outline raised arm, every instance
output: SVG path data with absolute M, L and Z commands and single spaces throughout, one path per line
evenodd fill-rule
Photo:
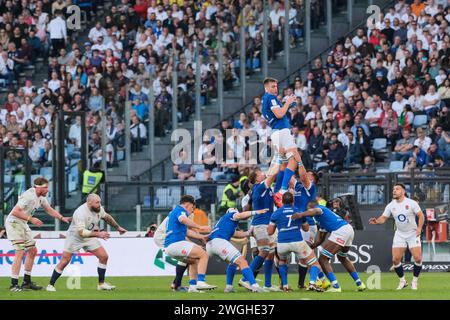
M 233 215 L 233 219 L 236 220 L 244 220 L 250 217 L 258 214 L 263 214 L 270 210 L 267 208 L 263 209 L 250 211 L 238 212 Z
M 208 226 L 201 226 L 196 223 L 187 217 L 183 215 L 178 218 L 179 222 L 185 225 L 189 228 L 193 229 L 197 229 L 200 231 L 206 232 L 210 232 L 211 228 Z
M 319 208 L 311 208 L 304 212 L 300 213 L 296 213 L 291 216 L 292 221 L 293 220 L 300 219 L 306 217 L 311 217 L 315 216 L 320 215 L 322 214 L 322 210 Z
M 277 107 L 272 109 L 273 114 L 279 119 L 283 118 L 285 115 L 291 104 L 296 101 L 296 97 L 297 96 L 293 95 L 289 97 L 285 103 L 282 108 Z

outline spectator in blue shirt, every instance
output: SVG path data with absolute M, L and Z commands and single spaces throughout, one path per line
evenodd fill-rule
M 147 117 L 148 113 L 148 108 L 139 98 L 135 98 L 133 102 L 132 107 L 133 110 L 136 110 L 136 112 L 140 120 L 144 120 Z

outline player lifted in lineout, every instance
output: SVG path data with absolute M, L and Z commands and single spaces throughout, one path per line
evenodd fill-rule
M 201 226 L 188 218 L 193 213 L 196 203 L 194 198 L 189 195 L 183 195 L 180 200 L 180 204 L 175 207 L 169 214 L 169 218 L 167 223 L 166 236 L 164 246 L 164 250 L 167 255 L 176 260 L 189 264 L 189 287 L 188 292 L 198 293 L 202 290 L 209 290 L 217 288 L 217 286 L 209 285 L 205 280 L 207 267 L 209 258 L 207 252 L 200 246 L 186 240 L 186 236 L 199 239 L 206 242 L 206 236 L 198 236 L 198 234 L 187 228 L 194 228 L 202 232 L 210 233 L 211 228 L 207 226 Z
M 210 257 L 214 255 L 229 263 L 226 273 L 226 287 L 224 291 L 226 293 L 234 292 L 233 287 L 233 280 L 238 266 L 243 274 L 244 281 L 249 283 L 250 285 L 248 289 L 253 292 L 263 292 L 263 289 L 257 284 L 252 271 L 249 267 L 245 258 L 239 251 L 230 241 L 231 237 L 238 238 L 245 238 L 250 235 L 250 231 L 237 231 L 236 228 L 238 227 L 239 221 L 248 219 L 249 217 L 264 214 L 269 210 L 268 208 L 252 211 L 238 212 L 237 209 L 229 208 L 226 213 L 216 224 L 208 238 L 206 249 Z
M 267 120 L 268 124 L 272 129 L 271 139 L 272 143 L 275 148 L 275 154 L 272 160 L 271 166 L 279 166 L 283 161 L 283 166 L 284 170 L 279 170 L 277 178 L 277 186 L 275 191 L 274 200 L 275 204 L 280 208 L 282 204 L 282 196 L 288 189 L 290 181 L 296 170 L 298 165 L 302 166 L 301 157 L 297 149 L 294 138 L 291 133 L 289 118 L 286 114 L 288 110 L 296 101 L 296 95 L 288 97 L 283 107 L 277 98 L 278 92 L 278 80 L 271 78 L 266 78 L 263 83 L 265 92 L 262 99 L 262 116 Z M 271 168 L 269 175 L 273 174 Z M 280 190 L 277 189 L 281 183 Z M 285 153 L 281 153 L 282 148 Z
M 414 259 L 413 278 L 411 285 L 411 289 L 418 290 L 418 278 L 422 268 L 422 259 L 421 240 L 420 238 L 424 221 L 424 215 L 417 202 L 407 197 L 405 187 L 402 183 L 396 183 L 393 189 L 393 199 L 386 207 L 382 215 L 377 218 L 371 218 L 369 221 L 370 224 L 384 224 L 388 218 L 392 216 L 395 220 L 396 228 L 395 234 L 393 239 L 392 252 L 393 262 L 395 270 L 400 280 L 397 290 L 400 290 L 408 286 L 407 282 L 404 276 L 403 266 L 401 260 L 408 247 Z M 416 222 L 416 215 L 418 218 L 418 226 Z
M 268 227 L 268 234 L 273 235 L 278 228 L 278 238 L 277 251 L 279 259 L 279 268 L 283 291 L 287 292 L 292 290 L 288 287 L 288 265 L 292 253 L 294 253 L 296 258 L 296 262 L 302 260 L 306 262 L 306 265 L 311 267 L 310 272 L 310 279 L 309 290 L 314 291 L 323 292 L 322 288 L 316 285 L 318 275 L 321 270 L 315 254 L 302 237 L 301 229 L 308 230 L 309 225 L 305 218 L 301 219 L 291 219 L 297 208 L 294 207 L 294 196 L 289 192 L 283 193 L 283 206 L 274 212 L 271 217 L 271 221 Z
M 34 211 L 41 207 L 51 216 L 66 223 L 70 223 L 70 218 L 64 217 L 51 207 L 46 197 L 48 190 L 48 180 L 39 176 L 34 181 L 34 187 L 27 190 L 20 196 L 17 203 L 8 216 L 5 222 L 5 227 L 8 238 L 12 243 L 15 250 L 15 257 L 12 267 L 12 271 L 10 291 L 15 292 L 25 290 L 40 290 L 43 288 L 35 284 L 31 281 L 31 273 L 37 251 L 35 242 L 33 239 L 31 231 L 27 223 L 29 222 L 38 227 L 42 226 L 43 222 L 37 218 L 33 217 Z M 26 253 L 24 278 L 22 286 L 18 285 L 19 274 L 25 251 Z
M 320 251 L 319 262 L 322 268 L 332 285 L 326 292 L 341 292 L 342 290 L 333 272 L 330 261 L 336 254 L 340 262 L 354 280 L 358 291 L 364 291 L 366 287 L 359 277 L 354 266 L 347 256 L 353 241 L 354 235 L 354 231 L 351 225 L 326 207 L 317 204 L 317 201 L 313 200 L 309 202 L 307 211 L 300 213 L 295 213 L 290 219 L 302 219 L 306 217 L 315 217 L 320 227 L 320 233 L 311 248 L 315 248 L 321 244 L 322 248 Z M 319 277 L 323 284 L 325 281 L 324 274 L 320 272 Z M 325 240 L 326 233 L 330 233 L 329 237 Z
M 65 268 L 70 262 L 73 254 L 77 253 L 81 249 L 92 254 L 97 257 L 99 261 L 98 268 L 98 283 L 97 290 L 112 290 L 116 287 L 105 282 L 105 277 L 108 258 L 108 254 L 97 238 L 107 240 L 110 236 L 108 232 L 104 231 L 99 231 L 99 222 L 101 218 L 109 225 L 116 229 L 121 235 L 127 231 L 118 224 L 110 214 L 106 213 L 101 203 L 101 198 L 95 194 L 89 194 L 86 200 L 86 203 L 77 208 L 73 215 L 71 224 L 67 232 L 62 258 L 55 268 L 51 277 L 50 282 L 47 287 L 47 291 L 56 292 L 55 284 Z

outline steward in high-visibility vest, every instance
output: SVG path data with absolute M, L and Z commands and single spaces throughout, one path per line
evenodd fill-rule
M 92 193 L 97 193 L 99 189 L 99 185 L 104 182 L 104 174 L 102 170 L 100 168 L 100 162 L 96 162 L 91 169 L 87 170 L 83 173 L 83 180 L 82 191 L 83 195 L 86 195 Z
M 239 182 L 239 188 L 240 190 L 244 195 L 248 193 L 249 189 L 249 183 L 248 176 L 246 175 L 244 175 L 240 177 Z
M 238 176 L 234 176 L 232 180 L 229 184 L 227 184 L 223 192 L 222 198 L 220 204 L 219 213 L 224 213 L 230 208 L 236 208 L 237 204 L 236 200 L 238 199 L 240 194 L 239 185 L 240 180 Z

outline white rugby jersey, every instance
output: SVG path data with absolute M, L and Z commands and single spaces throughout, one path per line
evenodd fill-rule
M 161 223 L 156 230 L 154 234 L 154 237 L 157 238 L 164 240 L 166 235 L 167 225 L 167 224 L 169 217 L 167 216 Z
M 416 219 L 416 214 L 421 210 L 417 202 L 409 198 L 405 198 L 402 202 L 397 202 L 394 198 L 386 207 L 383 216 L 388 217 L 392 216 L 394 218 L 397 229 L 397 231 L 402 233 L 409 234 L 415 232 L 417 228 Z
M 68 235 L 79 239 L 80 240 L 85 239 L 78 234 L 79 230 L 86 229 L 92 231 L 96 227 L 98 227 L 100 219 L 104 218 L 107 214 L 102 206 L 99 213 L 94 212 L 89 209 L 87 203 L 85 203 L 76 209 L 73 215 L 71 223 L 68 230 Z
M 50 205 L 46 197 L 41 196 L 39 197 L 37 196 L 35 188 L 30 188 L 21 195 L 19 197 L 17 204 L 23 211 L 29 215 L 33 215 L 36 209 L 48 205 Z M 10 213 L 8 216 L 9 219 L 25 222 L 27 221 L 21 219 L 14 216 Z

